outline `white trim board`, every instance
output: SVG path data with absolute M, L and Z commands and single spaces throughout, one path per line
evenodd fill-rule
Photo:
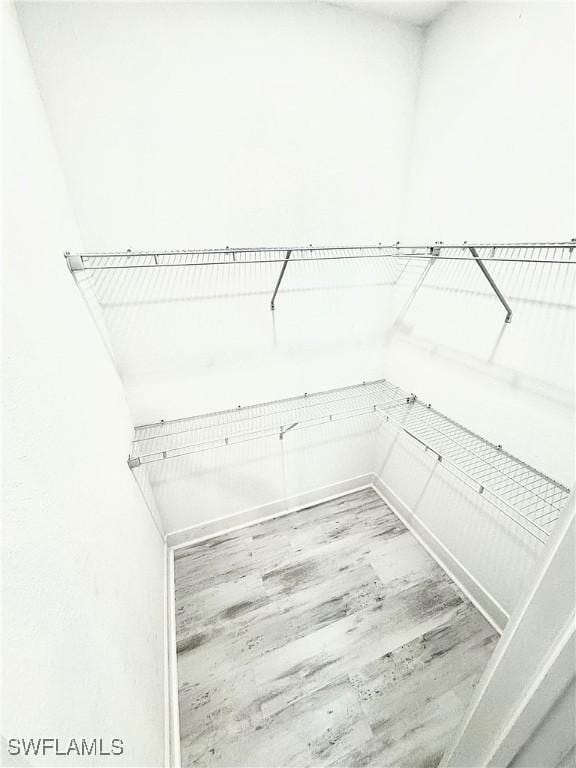
M 510 616 L 500 604 L 478 581 L 462 563 L 456 558 L 424 523 L 416 517 L 407 504 L 380 478 L 374 475 L 373 482 L 373 488 L 383 500 L 394 512 L 429 553 L 475 606 L 501 635 Z
M 367 473 L 290 497 L 272 502 L 198 524 L 166 534 L 166 540 L 169 547 L 175 549 L 205 540 L 261 522 L 278 517 L 329 501 L 352 492 L 368 488 L 373 486 L 373 473 Z
M 170 701 L 171 703 L 171 683 L 170 679 L 171 669 L 170 651 L 171 645 L 169 613 L 171 608 L 171 602 L 172 596 L 169 584 L 169 578 L 170 572 L 168 560 L 171 555 L 171 553 L 164 541 L 163 552 L 164 568 L 163 591 L 164 618 L 163 637 L 164 667 L 163 672 L 164 718 L 164 768 L 170 768 L 172 763 L 171 758 L 171 749 L 172 731 Z
M 174 550 L 168 547 L 166 560 L 167 570 L 167 590 L 169 603 L 166 615 L 168 643 L 168 662 L 169 672 L 168 679 L 167 716 L 169 727 L 169 742 L 168 747 L 169 763 L 167 768 L 181 768 L 180 735 L 178 674 L 177 665 L 177 653 L 175 591 L 174 566 Z

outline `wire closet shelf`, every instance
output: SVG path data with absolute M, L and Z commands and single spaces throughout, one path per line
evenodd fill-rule
M 70 270 L 112 270 L 198 266 L 241 265 L 245 264 L 307 261 L 332 261 L 356 259 L 428 259 L 432 257 L 445 260 L 468 261 L 473 262 L 478 258 L 484 261 L 530 263 L 563 264 L 575 263 L 576 240 L 562 242 L 546 243 L 466 243 L 450 245 L 439 242 L 423 245 L 402 245 L 398 243 L 391 245 L 313 246 L 296 246 L 237 248 L 228 247 L 216 249 L 135 251 L 90 253 L 65 253 Z
M 277 263 L 281 265 L 271 294 L 270 307 L 272 311 L 288 265 L 296 263 L 336 263 L 353 260 L 376 261 L 387 260 L 397 272 L 393 285 L 396 284 L 410 262 L 424 260 L 425 268 L 422 280 L 436 261 L 476 263 L 506 311 L 505 322 L 511 323 L 513 311 L 499 287 L 489 267 L 491 263 L 546 265 L 564 265 L 576 263 L 574 256 L 576 239 L 568 242 L 504 244 L 500 243 L 482 244 L 464 243 L 456 245 L 447 245 L 441 242 L 426 245 L 406 246 L 399 243 L 392 245 L 352 246 L 316 246 L 237 248 L 194 250 L 168 250 L 65 254 L 69 268 L 78 282 L 79 274 L 113 276 L 118 271 L 122 274 L 126 270 L 164 270 L 168 268 L 215 267 L 235 268 L 250 265 L 268 265 Z
M 319 425 L 372 414 L 394 432 L 406 435 L 436 457 L 441 467 L 478 492 L 503 514 L 540 542 L 545 543 L 569 495 L 569 489 L 454 421 L 407 392 L 384 379 L 297 397 L 203 415 L 137 427 L 128 463 L 132 470 L 146 464 L 269 437 L 288 439 L 293 431 L 312 428 Z

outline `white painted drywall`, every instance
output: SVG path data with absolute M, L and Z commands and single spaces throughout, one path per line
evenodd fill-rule
M 295 507 L 294 500 L 312 495 L 316 501 L 334 493 L 330 487 L 353 478 L 369 476 L 373 469 L 375 436 L 379 421 L 376 416 L 368 415 L 359 418 L 330 423 L 310 429 L 292 430 L 281 441 L 278 436 L 260 439 L 186 455 L 143 465 L 139 472 L 148 477 L 167 533 L 173 532 L 256 508 L 274 506 L 273 511 L 264 510 L 262 516 Z M 221 531 L 235 524 L 224 520 L 221 525 Z
M 530 768 L 534 766 L 545 765 L 551 758 L 555 760 L 558 755 L 562 756 L 556 768 L 570 767 L 574 765 L 574 753 L 576 746 L 576 737 L 573 726 L 576 719 L 576 679 L 573 675 L 571 680 L 566 686 L 563 692 L 559 694 L 550 710 L 543 718 L 536 730 L 529 738 L 515 758 L 511 768 Z M 575 665 L 572 664 L 572 673 Z
M 115 758 L 115 765 L 158 766 L 164 761 L 163 681 L 164 677 L 164 544 L 125 464 L 131 428 L 122 388 L 62 258 L 63 249 L 81 244 L 13 4 L 4 6 L 4 223 L 3 266 L 4 376 L 2 566 L 2 736 L 6 738 L 60 738 L 63 745 L 71 738 L 123 739 L 125 755 Z M 12 758 L 3 754 L 2 764 L 55 765 L 110 764 L 111 757 L 62 758 L 50 753 L 45 757 Z
M 342 261 L 329 266 L 321 262 L 289 265 L 276 302 L 276 311 L 270 311 L 270 300 L 280 267 L 279 263 L 217 268 L 184 268 L 93 274 L 136 425 L 282 398 L 381 378 L 386 333 L 394 318 L 395 300 L 392 283 L 399 270 L 389 263 Z
M 412 237 L 449 242 L 551 240 L 574 238 L 575 183 L 574 174 L 574 4 L 569 2 L 471 2 L 453 3 L 427 30 L 423 52 L 414 145 L 410 224 Z
M 19 13 L 88 250 L 334 242 L 370 242 L 401 237 L 407 162 L 412 125 L 421 31 L 408 25 L 320 3 L 62 3 L 21 3 Z
M 25 4 L 18 8 L 44 100 L 88 249 L 170 247 L 396 240 L 401 234 L 421 38 L 420 29 L 324 4 L 64 3 Z M 241 268 L 168 270 L 93 276 L 136 424 L 320 390 L 379 377 L 381 337 L 391 305 L 390 284 L 398 271 L 390 265 L 340 262 L 333 270 L 317 264 L 289 266 L 273 316 L 268 307 L 281 265 L 267 264 Z
M 573 483 L 574 429 L 574 298 L 576 270 L 574 266 L 526 264 L 488 264 L 488 268 L 513 309 L 512 323 L 504 323 L 505 312 L 477 265 L 472 263 L 436 262 L 411 300 L 411 290 L 427 262 L 422 261 L 408 266 L 397 287 L 398 304 L 402 304 L 400 293 L 407 299 L 391 327 L 383 360 L 383 374 L 460 423 L 566 485 Z
M 425 239 L 499 241 L 566 238 L 573 234 L 573 9 L 564 3 L 459 3 L 450 8 L 426 31 L 416 124 L 412 193 L 414 234 Z M 403 292 L 407 302 L 389 331 L 383 373 L 459 422 L 570 487 L 573 482 L 574 424 L 574 267 L 489 263 L 488 268 L 514 311 L 511 325 L 503 323 L 505 312 L 475 264 L 436 263 L 411 301 L 411 291 L 427 262 L 411 262 L 399 282 L 397 292 Z M 384 437 L 381 468 L 375 470 L 508 612 L 514 607 L 540 547 L 440 468 L 415 445 L 401 439 L 388 453 Z

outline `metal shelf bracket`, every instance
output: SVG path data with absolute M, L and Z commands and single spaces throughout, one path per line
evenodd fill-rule
M 70 254 L 69 252 L 65 252 L 64 256 L 65 256 L 69 270 L 73 273 L 73 272 L 85 269 L 82 256 L 74 254 L 74 255 Z
M 299 422 L 295 422 L 286 428 L 283 426 L 280 427 L 279 440 L 283 440 L 285 434 L 296 427 L 296 425 L 297 427 Z
M 271 301 L 270 307 L 272 311 L 275 309 L 275 300 L 282 280 L 287 266 L 288 261 L 290 258 L 292 250 L 288 250 L 283 263 L 281 269 L 274 291 Z
M 469 250 L 500 301 L 506 310 L 505 322 L 510 324 L 512 317 L 512 310 L 487 269 L 475 248 L 470 245 Z

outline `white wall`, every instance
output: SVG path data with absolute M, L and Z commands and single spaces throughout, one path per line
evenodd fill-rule
M 421 66 L 410 193 L 412 237 L 419 240 L 453 242 L 520 242 L 528 240 L 566 240 L 574 235 L 574 6 L 570 3 L 538 2 L 467 2 L 451 5 L 426 31 Z M 567 485 L 573 482 L 574 433 L 574 267 L 491 263 L 488 268 L 514 311 L 511 325 L 503 325 L 504 311 L 475 264 L 436 263 L 414 299 L 392 328 L 383 373 L 452 417 Z M 411 264 L 402 278 L 406 297 L 426 264 Z
M 115 765 L 155 766 L 163 764 L 164 544 L 125 464 L 130 438 L 130 422 L 121 386 L 61 256 L 65 247 L 82 247 L 13 5 L 4 3 L 4 218 L 3 269 L 4 375 L 2 566 L 2 684 L 3 738 L 80 738 L 124 739 L 125 753 Z M 79 757 L 62 758 L 16 759 L 3 755 L 2 764 L 78 764 Z M 110 764 L 111 758 L 81 758 L 88 764 Z
M 411 302 L 407 302 L 389 331 L 383 367 L 384 374 L 445 414 L 570 488 L 573 482 L 574 430 L 574 339 L 573 326 L 574 266 L 489 264 L 489 269 L 511 304 L 514 313 L 511 324 L 504 324 L 505 313 L 476 264 L 436 262 Z M 511 611 L 542 548 L 477 494 L 437 466 L 436 458 L 425 455 L 421 447 L 406 438 L 393 442 L 384 428 L 376 473 L 507 612 Z M 427 262 L 409 265 L 396 288 L 408 298 Z
M 513 309 L 512 323 L 504 323 L 505 312 L 476 263 L 435 262 L 410 304 L 406 302 L 390 329 L 382 369 L 384 375 L 460 423 L 569 487 L 573 482 L 574 432 L 574 297 L 576 270 L 575 265 L 488 264 L 488 268 Z M 397 286 L 398 301 L 401 305 L 400 292 L 408 298 L 427 261 L 410 264 Z
M 397 240 L 402 227 L 422 31 L 407 25 L 323 4 L 129 3 L 22 3 L 19 12 L 87 249 L 174 247 Z M 397 272 L 393 266 L 357 263 L 334 267 L 289 265 L 275 316 L 268 309 L 280 264 L 256 265 L 250 268 L 179 270 L 94 276 L 135 424 L 266 400 L 380 377 L 380 340 L 391 303 L 389 287 Z
M 316 501 L 346 490 L 343 484 L 349 480 L 351 488 L 370 483 L 374 465 L 374 448 L 379 420 L 373 414 L 327 424 L 309 429 L 293 430 L 280 439 L 274 436 L 145 464 L 137 472 L 148 477 L 162 517 L 165 530 L 169 533 L 259 508 L 255 516 L 263 517 Z M 245 516 L 236 520 L 222 521 L 220 530 L 245 522 Z
M 421 31 L 410 26 L 320 3 L 47 3 L 20 3 L 19 14 L 88 250 L 334 242 L 376 242 L 401 237 L 409 143 L 411 136 Z
M 572 3 L 545 2 L 465 2 L 452 4 L 427 30 L 422 60 L 410 196 L 412 204 L 410 236 L 447 242 L 553 240 L 574 237 L 575 182 L 574 177 L 574 7 Z
M 392 283 L 399 271 L 392 263 L 342 261 L 329 265 L 322 262 L 289 265 L 276 301 L 276 311 L 270 312 L 270 300 L 281 264 L 141 270 L 111 273 L 89 273 L 96 287 L 136 425 L 218 410 L 343 386 L 381 377 L 384 341 L 394 316 L 395 302 Z
M 573 234 L 574 192 L 574 60 L 573 7 L 567 3 L 470 3 L 454 3 L 427 30 L 424 43 L 416 122 L 411 184 L 411 228 L 414 240 L 454 242 L 484 242 L 569 239 Z M 456 262 L 436 262 L 411 302 L 411 292 L 427 262 L 411 262 L 396 287 L 407 299 L 388 335 L 383 373 L 451 417 L 569 487 L 573 482 L 574 430 L 574 266 L 491 264 L 487 266 L 514 311 L 511 325 L 504 324 L 505 311 L 477 266 Z M 507 612 L 511 612 L 540 553 L 541 547 L 481 498 L 436 466 L 436 462 L 406 438 L 393 442 L 384 429 L 378 474 Z

